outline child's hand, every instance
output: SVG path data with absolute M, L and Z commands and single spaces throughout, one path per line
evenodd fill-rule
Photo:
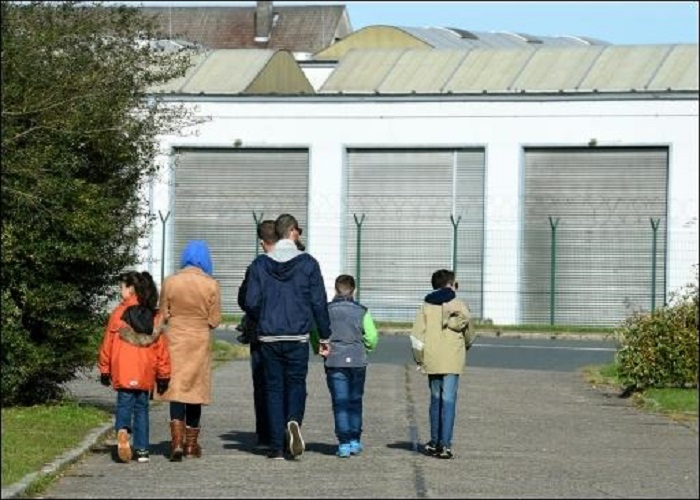
M 100 374 L 100 383 L 105 386 L 109 388 L 111 381 L 111 377 L 109 373 L 102 373 L 104 374 Z

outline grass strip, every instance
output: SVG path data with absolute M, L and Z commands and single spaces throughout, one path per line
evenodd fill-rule
M 39 470 L 45 465 L 83 441 L 87 433 L 101 424 L 108 423 L 113 416 L 106 411 L 72 401 L 63 401 L 57 404 L 7 408 L 2 408 L 2 487 L 8 486 L 18 481 L 28 474 Z
M 634 395 L 633 401 L 639 407 L 648 411 L 660 412 L 676 420 L 692 420 L 698 418 L 698 388 L 648 388 Z M 617 375 L 617 366 L 615 362 L 604 365 L 597 365 L 585 367 L 582 371 L 586 380 L 593 385 L 605 385 L 619 388 L 622 393 L 622 386 Z

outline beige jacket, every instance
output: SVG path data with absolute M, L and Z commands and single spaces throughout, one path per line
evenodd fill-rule
M 211 404 L 212 345 L 213 341 L 212 329 L 217 327 L 221 321 L 221 304 L 219 283 L 197 267 L 188 266 L 165 279 L 161 289 L 159 309 L 167 326 L 166 335 L 171 361 L 171 379 L 168 390 L 162 395 L 154 395 L 154 399 L 196 404 Z
M 474 331 L 468 306 L 461 300 L 456 298 L 441 305 L 435 305 L 424 302 L 417 313 L 413 325 L 411 339 L 414 358 L 421 368 L 423 374 L 461 374 L 464 370 L 466 359 L 466 353 L 474 339 Z

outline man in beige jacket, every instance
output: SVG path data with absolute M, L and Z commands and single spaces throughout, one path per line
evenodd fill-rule
M 453 458 L 452 439 L 455 418 L 459 376 L 464 370 L 466 359 L 466 353 L 474 339 L 473 328 L 468 305 L 456 297 L 457 284 L 454 272 L 444 269 L 434 272 L 431 279 L 433 291 L 426 296 L 415 318 L 411 338 L 414 358 L 423 373 L 428 375 L 429 387 L 431 395 L 429 413 L 431 439 L 424 447 L 425 454 L 445 459 Z

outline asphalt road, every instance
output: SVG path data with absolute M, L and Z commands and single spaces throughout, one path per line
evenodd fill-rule
M 614 344 L 610 341 L 596 341 L 549 339 L 537 339 L 502 337 L 478 337 L 468 354 L 467 365 L 473 367 L 555 371 L 576 371 L 587 365 L 600 365 L 612 362 L 615 350 Z M 403 335 L 381 335 L 377 348 L 370 356 L 370 362 L 400 365 L 413 363 L 409 338 Z M 231 330 L 216 330 L 214 336 L 218 339 L 234 342 L 238 332 Z M 313 356 L 312 360 L 319 363 L 321 358 Z

